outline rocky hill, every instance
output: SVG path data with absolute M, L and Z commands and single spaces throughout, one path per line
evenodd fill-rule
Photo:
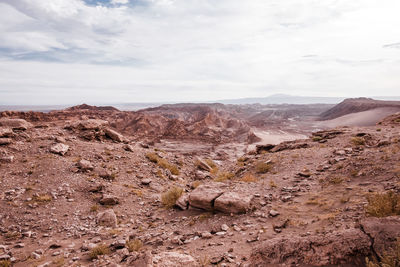
M 369 98 L 354 98 L 350 99 L 345 99 L 344 101 L 330 109 L 320 114 L 320 120 L 329 120 L 344 116 L 348 114 L 360 112 L 381 108 L 393 108 L 396 110 L 400 111 L 400 101 L 388 101 L 376 100 Z M 392 110 L 389 112 L 394 113 Z
M 0 118 L 0 266 L 248 266 L 383 266 L 378 262 L 391 262 L 396 267 L 400 262 L 398 257 L 400 230 L 400 125 L 399 114 L 393 114 L 374 127 L 346 127 L 314 132 L 309 138 L 275 144 L 258 145 L 254 151 L 237 156 L 237 140 L 229 142 L 228 138 L 247 134 L 248 126 L 243 118 L 251 116 L 251 112 L 239 112 L 240 107 L 180 105 L 130 112 L 89 108 L 80 108 L 44 113 L 2 112 Z M 217 140 L 214 135 L 219 134 L 221 142 L 210 144 L 209 149 L 199 150 L 200 142 L 191 143 L 194 152 L 188 152 L 185 139 L 190 134 L 204 141 Z M 158 144 L 148 142 L 148 136 L 168 136 L 170 132 L 176 148 L 173 152 Z

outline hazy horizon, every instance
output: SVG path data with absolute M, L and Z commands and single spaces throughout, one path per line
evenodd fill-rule
M 0 105 L 62 105 L 112 103 L 208 102 L 229 99 L 260 98 L 279 93 L 299 96 L 322 97 L 397 96 L 400 83 L 400 32 L 400 1 L 357 0 L 353 1 L 337 0 L 318 1 L 312 0 L 297 1 L 255 0 L 250 2 L 235 0 L 210 1 L 179 0 L 0 0 Z

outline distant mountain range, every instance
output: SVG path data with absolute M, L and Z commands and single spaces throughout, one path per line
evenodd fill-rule
M 234 104 L 238 105 L 251 104 L 262 104 L 266 105 L 273 104 L 338 104 L 348 97 L 325 97 L 303 96 L 299 96 L 283 94 L 275 94 L 266 97 L 252 98 L 226 99 L 211 101 L 193 101 L 190 103 L 211 103 Z M 181 102 L 165 101 L 167 102 L 139 103 L 141 102 L 123 103 L 89 103 L 93 105 L 112 106 L 121 110 L 137 110 L 147 108 L 160 106 L 164 104 L 175 104 Z M 30 111 L 28 110 L 47 112 L 51 110 L 60 110 L 75 105 L 73 104 L 69 105 L 0 105 L 0 111 L 9 110 Z M 385 100 L 398 101 L 400 100 L 400 96 L 376 96 L 374 97 L 370 97 L 376 100 Z
M 346 99 L 346 97 L 324 97 L 302 96 L 297 96 L 282 94 L 275 94 L 270 96 L 258 98 L 249 98 L 233 99 L 219 100 L 215 102 L 226 104 L 252 104 L 256 103 L 263 104 L 321 104 L 319 103 L 328 104 L 337 104 Z M 372 98 L 378 100 L 400 100 L 400 96 L 388 96 L 384 97 L 380 96 L 372 97 Z

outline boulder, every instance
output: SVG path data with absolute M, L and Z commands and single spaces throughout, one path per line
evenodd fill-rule
M 359 229 L 349 229 L 339 232 L 335 232 L 324 235 L 301 237 L 296 235 L 276 238 L 265 241 L 261 246 L 255 249 L 250 258 L 250 266 L 269 266 L 286 265 L 309 266 L 326 266 L 348 264 L 345 266 L 364 266 L 364 259 L 371 254 L 371 239 Z
M 58 143 L 50 147 L 50 151 L 51 153 L 58 154 L 63 156 L 64 155 L 68 152 L 69 148 L 69 146 L 61 143 Z
M 251 201 L 253 197 L 253 195 L 243 194 L 245 193 L 227 192 L 226 192 L 221 195 L 215 199 L 214 206 L 215 210 L 220 211 L 226 213 L 233 213 L 237 214 L 242 213 L 246 213 L 251 207 Z
M 12 163 L 14 160 L 14 156 L 10 155 L 12 156 L 8 155 L 5 155 L 1 156 L 0 154 L 0 163 Z
M 130 152 L 134 152 L 134 148 L 129 144 L 127 144 L 123 146 L 123 149 L 126 151 Z
M 72 126 L 75 128 L 82 130 L 99 130 L 105 126 L 108 125 L 108 121 L 97 119 L 89 119 L 87 120 L 82 120 L 77 122 Z
M 103 195 L 103 197 L 99 200 L 100 204 L 105 205 L 115 205 L 119 203 L 119 201 L 118 197 L 110 195 Z
M 0 138 L 0 145 L 8 145 L 12 143 L 12 139 L 8 138 Z
M 100 177 L 106 180 L 110 180 L 111 181 L 115 179 L 115 174 L 114 174 L 110 171 L 107 169 L 100 169 L 98 172 L 99 177 Z
M 155 264 L 155 266 L 162 267 L 194 267 L 199 266 L 196 261 L 193 257 L 189 255 L 176 252 L 163 252 L 153 256 L 153 264 Z
M 27 129 L 32 127 L 32 124 L 23 119 L 17 119 L 4 118 L 0 119 L 0 126 L 5 126 L 11 128 L 15 130 L 27 130 Z
M 212 169 L 206 162 L 199 158 L 197 158 L 196 161 L 196 165 L 198 169 L 210 172 Z
M 389 216 L 391 217 L 379 218 L 371 217 L 363 219 L 360 224 L 361 228 L 373 241 L 373 247 L 375 252 L 381 257 L 385 252 L 389 252 L 390 250 L 395 248 L 397 237 L 400 237 L 400 216 Z
M 7 137 L 13 137 L 15 135 L 12 130 L 11 128 L 7 127 L 0 127 L 0 138 Z
M 77 166 L 80 170 L 85 171 L 89 171 L 94 169 L 94 167 L 90 161 L 82 159 L 83 160 L 80 160 L 77 164 Z
M 107 210 L 98 214 L 96 218 L 96 221 L 98 225 L 100 225 L 108 227 L 116 227 L 117 225 L 117 219 L 116 215 L 112 209 L 108 209 L 110 210 Z
M 189 198 L 189 202 L 190 206 L 206 210 L 213 210 L 214 208 L 214 203 L 215 199 L 216 199 L 224 193 L 223 187 L 226 186 L 222 183 L 209 183 L 211 184 L 206 184 L 198 186 L 197 188 L 190 193 Z
M 123 135 L 119 133 L 114 130 L 107 128 L 103 130 L 105 131 L 104 132 L 106 136 L 114 141 L 118 142 L 122 142 L 124 141 L 124 137 Z
M 183 210 L 187 210 L 189 206 L 189 195 L 187 194 L 183 194 L 177 199 L 179 200 L 177 200 L 175 205 L 181 209 Z

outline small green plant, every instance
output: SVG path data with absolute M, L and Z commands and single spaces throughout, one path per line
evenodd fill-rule
M 172 208 L 175 204 L 176 202 L 183 193 L 183 189 L 178 187 L 173 187 L 161 195 L 161 201 L 165 208 Z
M 126 243 L 126 247 L 127 247 L 129 252 L 138 251 L 143 247 L 143 244 L 141 240 L 137 239 L 132 239 L 134 240 L 128 240 Z
M 389 191 L 385 193 L 379 193 L 371 195 L 367 197 L 368 203 L 366 210 L 367 214 L 374 217 L 383 217 L 395 215 L 400 215 L 400 194 L 397 194 L 392 191 Z
M 106 255 L 110 253 L 110 250 L 107 245 L 103 244 L 102 244 L 95 247 L 90 251 L 89 256 L 91 260 L 96 259 L 101 255 Z

